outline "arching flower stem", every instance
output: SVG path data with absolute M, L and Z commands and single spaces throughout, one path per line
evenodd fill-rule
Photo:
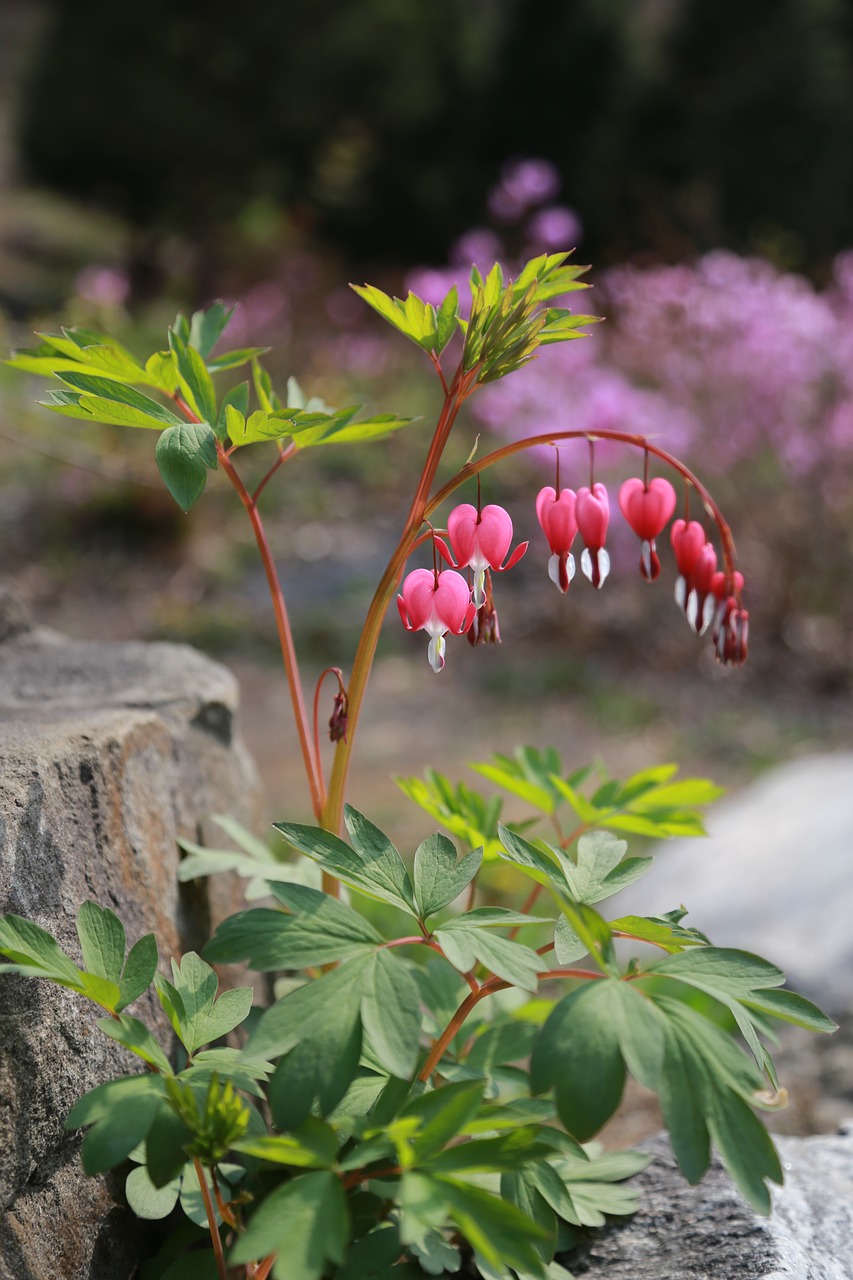
M 688 467 L 673 455 L 649 441 L 642 435 L 614 430 L 603 430 L 593 433 L 582 430 L 569 430 L 532 436 L 504 446 L 479 459 L 466 463 L 454 477 L 438 490 L 427 506 L 425 514 L 429 516 L 463 484 L 484 470 L 518 453 L 537 446 L 552 445 L 559 441 L 585 439 L 590 442 L 607 440 L 625 444 L 646 451 L 675 470 L 698 494 L 705 509 L 717 526 L 727 573 L 733 575 L 735 548 L 732 533 L 719 508 L 708 490 Z

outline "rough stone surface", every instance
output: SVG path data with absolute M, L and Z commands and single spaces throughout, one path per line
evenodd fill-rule
M 619 1225 L 614 1225 L 562 1259 L 576 1277 L 599 1280 L 853 1280 L 853 1122 L 836 1135 L 802 1138 L 786 1137 L 777 1140 L 785 1175 L 785 1185 L 773 1191 L 774 1212 L 768 1219 L 757 1216 L 737 1195 L 723 1167 L 716 1161 L 698 1187 L 687 1186 L 677 1168 L 664 1134 L 639 1145 L 653 1154 L 653 1162 L 637 1180 L 644 1194 L 639 1213 Z
M 176 836 L 214 841 L 208 815 L 223 811 L 255 826 L 260 807 L 254 766 L 233 730 L 238 691 L 231 673 L 186 647 L 167 644 L 89 644 L 27 626 L 15 601 L 0 599 L 0 773 L 0 911 L 25 915 L 52 932 L 74 957 L 79 957 L 74 924 L 79 904 L 87 898 L 114 909 L 124 922 L 130 943 L 146 932 L 157 932 L 161 958 L 201 947 L 217 921 L 243 904 L 238 885 L 222 878 L 178 886 Z M 63 1121 L 74 1101 L 92 1086 L 139 1063 L 96 1030 L 97 1009 L 71 992 L 41 982 L 10 976 L 0 980 L 0 1280 L 128 1280 L 144 1250 L 150 1228 L 121 1207 L 121 1180 L 86 1179 L 78 1162 L 80 1136 L 64 1132 Z M 142 1000 L 131 1011 L 144 1018 L 161 1016 Z
M 784 968 L 791 984 L 835 1013 L 853 1012 L 853 931 L 850 927 L 853 886 L 853 752 L 797 759 L 766 774 L 749 788 L 715 804 L 708 814 L 709 839 L 666 842 L 650 872 L 616 900 L 618 913 L 660 914 L 684 901 L 690 912 L 686 922 L 704 930 L 716 944 L 754 951 Z

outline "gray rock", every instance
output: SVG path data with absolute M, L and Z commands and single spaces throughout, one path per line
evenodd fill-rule
M 773 1191 L 774 1214 L 761 1219 L 739 1198 L 725 1170 L 716 1160 L 699 1186 L 687 1186 L 677 1168 L 664 1134 L 639 1144 L 655 1156 L 651 1165 L 637 1180 L 644 1194 L 639 1213 L 613 1226 L 561 1259 L 576 1277 L 605 1280 L 853 1280 L 853 1127 L 852 1123 L 835 1136 L 776 1139 L 785 1172 L 785 1185 Z
M 254 767 L 234 730 L 237 684 L 228 671 L 186 647 L 166 644 L 88 644 L 24 626 L 15 605 L 7 623 L 0 605 L 0 720 L 0 911 L 25 915 L 52 932 L 74 957 L 79 957 L 74 923 L 79 905 L 85 898 L 113 908 L 124 922 L 129 942 L 154 930 L 162 958 L 202 947 L 216 921 L 242 906 L 242 890 L 224 877 L 179 886 L 177 835 L 214 842 L 209 814 L 226 811 L 250 826 L 258 825 L 259 795 Z M 79 1135 L 65 1133 L 62 1121 L 77 1098 L 108 1077 L 140 1065 L 97 1031 L 98 1009 L 70 992 L 41 982 L 11 976 L 0 979 L 0 1226 L 0 1280 L 126 1280 L 133 1272 L 152 1230 L 121 1207 L 121 1180 L 86 1179 L 78 1163 Z M 163 1027 L 161 1011 L 142 999 L 131 1012 Z
M 659 914 L 683 903 L 690 909 L 686 922 L 706 932 L 716 944 L 754 951 L 785 969 L 791 984 L 835 1013 L 853 1010 L 853 931 L 850 927 L 853 886 L 853 752 L 800 759 L 773 770 L 741 792 L 717 803 L 708 814 L 709 839 L 673 841 L 660 846 L 654 868 L 640 881 L 615 900 L 615 913 Z

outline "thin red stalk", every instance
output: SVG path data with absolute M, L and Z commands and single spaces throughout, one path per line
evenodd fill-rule
M 267 1280 L 278 1255 L 276 1254 L 271 1254 L 261 1261 L 258 1267 L 254 1272 L 252 1280 Z
M 434 352 L 430 352 L 429 355 L 437 373 L 445 396 L 448 396 L 448 388 L 439 358 Z
M 299 674 L 296 652 L 283 593 L 266 533 L 259 511 L 229 459 L 222 449 L 219 453 L 220 464 L 234 487 L 249 517 L 268 582 L 291 699 L 296 727 L 311 793 L 312 805 L 316 817 L 320 821 L 325 797 L 322 769 L 315 752 Z
M 418 1077 L 419 1081 L 426 1082 L 436 1068 L 450 1043 L 462 1026 L 470 1013 L 479 1001 L 499 991 L 507 989 L 514 985 L 502 979 L 493 977 L 483 983 L 477 991 L 472 991 L 461 1003 L 442 1034 L 434 1041 Z M 536 975 L 539 980 L 562 977 L 574 977 L 586 979 L 599 979 L 606 976 L 600 972 L 582 969 L 566 968 L 544 970 Z
M 346 1174 L 342 1180 L 343 1189 L 349 1189 L 368 1179 L 391 1176 L 399 1176 L 402 1172 L 401 1167 L 397 1165 L 378 1169 L 379 1170 L 356 1170 Z
M 325 799 L 325 785 L 319 756 L 315 753 L 300 680 L 297 658 L 282 588 L 262 520 L 256 504 L 230 460 L 229 452 L 218 439 L 216 445 L 218 461 L 234 488 L 249 517 L 268 582 L 289 689 L 315 816 L 320 820 Z M 176 394 L 173 399 L 187 419 L 196 423 L 201 421 L 180 395 Z M 337 882 L 330 879 L 328 886 L 324 874 L 324 887 L 332 892 Z M 286 449 L 273 468 L 273 472 L 288 453 Z
M 532 447 L 551 444 L 559 440 L 584 439 L 589 440 L 611 440 L 646 450 L 680 474 L 698 493 L 706 510 L 716 523 L 719 532 L 727 573 L 733 574 L 735 549 L 732 533 L 718 506 L 706 488 L 689 468 L 673 455 L 637 434 L 613 430 L 590 432 L 582 430 L 569 430 L 560 432 L 536 435 L 504 446 L 478 460 L 468 463 L 429 500 L 424 514 L 428 518 L 461 484 L 496 463 Z
M 213 1249 L 220 1280 L 228 1280 L 228 1271 L 220 1234 L 216 1219 L 216 1211 L 210 1193 L 204 1168 L 198 1158 L 194 1158 L 193 1163 L 200 1187 L 210 1232 Z
M 287 447 L 281 450 L 277 459 L 264 476 L 252 494 L 252 501 L 256 504 L 264 489 L 282 464 L 296 454 L 296 446 L 291 442 Z

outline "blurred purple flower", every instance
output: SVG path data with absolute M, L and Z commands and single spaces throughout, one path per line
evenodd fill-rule
M 130 281 L 125 271 L 116 268 L 92 264 L 80 270 L 75 280 L 75 289 L 78 295 L 87 301 L 98 305 L 111 306 L 119 306 L 125 302 L 130 292 Z
M 544 208 L 533 214 L 526 226 L 526 230 L 531 252 L 562 250 L 575 247 L 582 237 L 582 225 L 577 214 L 569 207 L 553 205 Z

